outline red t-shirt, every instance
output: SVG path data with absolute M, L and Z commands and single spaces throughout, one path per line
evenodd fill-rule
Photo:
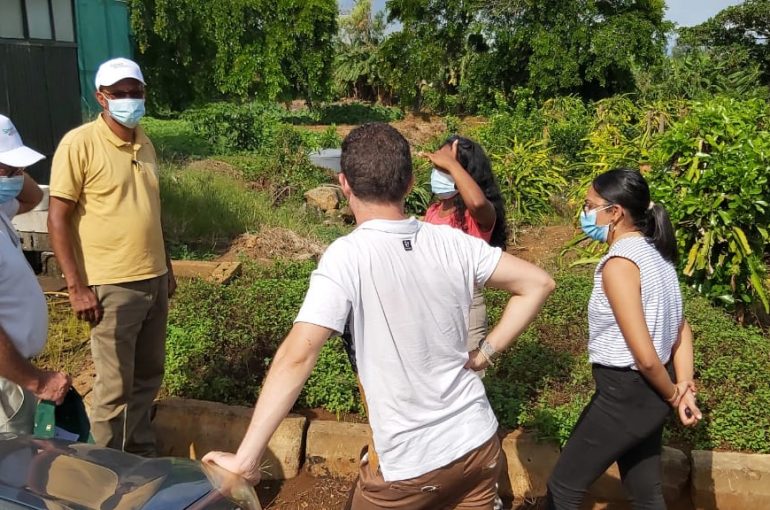
M 440 216 L 441 208 L 440 210 L 441 202 L 436 202 L 430 206 L 425 215 L 424 220 L 425 222 L 437 225 L 448 225 L 454 228 L 461 228 L 460 224 L 456 219 L 454 212 L 444 217 Z M 491 239 L 492 232 L 494 229 L 494 225 L 488 232 L 482 232 L 476 220 L 471 215 L 467 208 L 465 212 L 466 233 L 470 235 L 484 240 L 489 243 Z

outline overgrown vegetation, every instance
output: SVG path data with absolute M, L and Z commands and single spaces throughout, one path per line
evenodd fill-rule
M 251 405 L 276 347 L 290 328 L 305 293 L 313 263 L 279 263 L 267 268 L 248 263 L 242 278 L 225 288 L 198 280 L 181 288 L 170 317 L 166 391 L 176 395 Z M 535 431 L 540 436 L 563 444 L 594 388 L 586 355 L 587 326 L 585 310 L 593 281 L 589 272 L 557 274 L 557 289 L 534 324 L 486 375 L 484 381 L 490 401 L 501 424 L 511 429 L 522 425 Z M 707 418 L 695 430 L 683 430 L 673 419 L 667 430 L 668 441 L 696 448 L 722 448 L 770 453 L 770 417 L 766 412 L 770 397 L 765 378 L 770 368 L 770 346 L 759 329 L 736 327 L 732 318 L 710 305 L 704 298 L 688 292 L 686 296 L 686 313 L 695 330 L 695 364 L 700 404 Z M 362 412 L 360 398 L 349 363 L 338 338 L 327 343 L 297 405 L 321 407 L 335 413 Z M 491 323 L 497 322 L 507 298 L 503 292 L 486 291 Z
M 250 262 L 246 263 L 241 277 L 227 287 L 196 279 L 180 287 L 170 314 L 167 344 L 167 362 L 164 386 L 166 392 L 173 395 L 247 405 L 253 404 L 270 361 L 279 344 L 291 327 L 307 288 L 309 275 L 315 266 L 313 262 L 279 262 L 269 268 Z M 321 407 L 335 413 L 362 411 L 355 378 L 339 341 L 333 340 L 325 345 L 318 362 L 301 395 L 298 405 Z

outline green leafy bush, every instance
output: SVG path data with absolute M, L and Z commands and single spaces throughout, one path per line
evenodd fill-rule
M 164 383 L 165 392 L 175 395 L 251 405 L 278 345 L 289 330 L 304 296 L 312 263 L 281 263 L 267 267 L 247 264 L 242 278 L 225 287 L 198 280 L 183 283 L 174 301 L 169 320 L 167 371 Z M 586 352 L 587 331 L 586 308 L 593 281 L 588 271 L 557 274 L 557 288 L 536 321 L 508 352 L 487 373 L 484 382 L 491 405 L 503 426 L 510 428 L 524 426 L 533 429 L 540 437 L 564 443 L 594 388 Z M 759 329 L 737 326 L 731 317 L 711 306 L 705 298 L 686 289 L 686 314 L 695 332 L 695 373 L 704 420 L 696 429 L 684 429 L 672 418 L 666 433 L 670 442 L 706 449 L 718 448 L 770 453 L 770 395 L 768 379 L 770 372 L 770 344 Z M 332 339 L 324 346 L 316 366 L 300 396 L 299 405 L 322 407 L 334 413 L 363 412 L 356 382 L 339 339 Z M 505 292 L 487 290 L 486 295 L 491 324 L 497 323 L 508 298 Z
M 544 141 L 520 142 L 513 138 L 507 151 L 491 153 L 490 159 L 510 216 L 514 221 L 524 223 L 535 222 L 554 212 L 553 199 L 563 194 L 567 185 L 560 159 L 552 155 L 550 149 Z
M 206 156 L 211 154 L 212 148 L 205 139 L 195 132 L 189 121 L 181 119 L 170 120 L 145 117 L 142 121 L 141 125 L 156 149 L 158 158 L 165 162 L 184 159 L 190 156 Z
M 350 102 L 324 104 L 311 109 L 307 108 L 286 112 L 283 116 L 284 121 L 293 124 L 352 124 L 356 125 L 371 122 L 391 122 L 402 119 L 404 114 L 401 109 L 376 103 L 368 103 L 356 101 Z
M 541 437 L 564 443 L 593 391 L 594 387 L 586 352 L 586 343 L 588 337 L 586 311 L 592 285 L 591 273 L 562 273 L 557 276 L 557 288 L 532 326 L 510 351 L 504 354 L 484 380 L 489 398 L 501 423 L 510 428 L 522 425 L 532 429 Z M 738 326 L 728 314 L 710 305 L 707 299 L 685 288 L 686 315 L 695 333 L 695 371 L 699 404 L 704 412 L 704 421 L 694 429 L 684 429 L 673 416 L 665 431 L 669 442 L 700 449 L 723 449 L 770 453 L 770 415 L 766 412 L 770 404 L 770 343 L 758 328 Z M 506 301 L 504 293 L 487 291 L 487 302 L 492 324 L 497 320 Z
M 741 101 L 724 97 L 718 97 L 708 101 L 691 103 L 689 113 L 670 127 L 657 141 L 653 155 L 652 187 L 654 199 L 666 207 L 676 228 L 683 273 L 688 282 L 709 298 L 721 301 L 735 308 L 741 318 L 751 303 L 762 302 L 766 311 L 770 311 L 770 302 L 764 287 L 765 269 L 764 258 L 769 239 L 768 228 L 770 224 L 770 135 L 767 130 L 770 120 L 770 111 L 766 102 L 759 99 Z
M 291 328 L 307 289 L 309 275 L 315 266 L 312 262 L 279 262 L 265 268 L 252 263 L 246 263 L 242 276 L 227 287 L 197 279 L 182 282 L 170 312 L 167 341 L 167 357 L 164 391 L 171 395 L 247 405 L 253 404 L 274 353 Z M 363 412 L 355 378 L 340 341 L 337 337 L 326 343 L 319 357 L 318 363 L 305 386 L 298 402 L 300 406 L 322 407 L 333 413 Z
M 363 414 L 364 410 L 359 393 L 356 376 L 353 372 L 340 338 L 332 338 L 324 346 L 320 354 L 316 365 L 305 385 L 298 401 L 298 405 L 312 408 L 321 407 L 338 415 L 353 412 Z
M 523 425 L 533 428 L 544 437 L 556 437 L 553 431 L 554 427 L 570 428 L 574 422 L 535 419 L 536 412 L 541 406 L 549 413 L 559 406 L 570 405 L 574 398 L 583 398 L 591 388 L 583 380 L 577 380 L 569 387 L 575 373 L 580 373 L 586 369 L 585 346 L 587 338 L 586 306 L 591 289 L 590 278 L 581 274 L 563 273 L 557 276 L 557 288 L 534 323 L 487 373 L 484 381 L 490 402 L 501 424 L 511 429 Z M 504 291 L 485 291 L 490 324 L 497 322 L 510 296 Z
M 249 405 L 253 403 L 267 369 L 268 364 L 279 344 L 290 329 L 306 292 L 309 273 L 314 267 L 313 263 L 280 263 L 268 268 L 261 268 L 253 264 L 246 264 L 242 277 L 225 286 L 198 280 L 185 281 L 179 288 L 169 315 L 169 333 L 167 341 L 167 367 L 164 382 L 165 392 L 178 396 Z
M 202 107 L 188 110 L 182 117 L 191 123 L 196 134 L 202 137 L 220 153 L 227 153 L 243 151 L 255 151 L 262 150 L 272 145 L 275 135 L 275 130 L 281 123 L 281 110 L 276 104 L 270 103 L 253 102 L 241 104 L 225 102 L 217 102 L 208 104 Z
M 590 128 L 591 112 L 584 102 L 576 96 L 565 96 L 546 100 L 540 109 L 544 122 L 544 130 L 543 137 L 548 141 L 554 152 L 569 162 L 575 161 L 585 146 L 585 139 Z
M 762 85 L 762 69 L 759 61 L 753 59 L 749 52 L 744 49 L 734 47 L 727 51 L 721 51 L 696 45 L 688 48 L 676 47 L 672 56 L 649 68 L 636 70 L 636 79 L 639 98 L 644 101 L 687 99 L 704 100 L 715 95 L 724 95 L 740 99 L 751 97 L 766 97 L 768 92 L 767 87 Z
M 737 326 L 731 317 L 710 305 L 706 299 L 688 290 L 686 294 L 686 314 L 692 326 L 695 337 L 695 364 L 699 406 L 704 412 L 704 422 L 696 429 L 684 429 L 680 427 L 668 427 L 673 440 L 690 444 L 701 449 L 726 449 L 770 453 L 770 388 L 770 341 L 758 328 Z

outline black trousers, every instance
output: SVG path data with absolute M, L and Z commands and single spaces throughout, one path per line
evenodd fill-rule
M 671 408 L 638 371 L 593 365 L 593 375 L 596 385 L 596 390 L 590 402 L 585 408 L 570 437 L 548 482 L 547 508 L 551 510 L 578 510 L 589 486 L 610 467 L 612 463 L 617 461 L 623 485 L 635 510 L 666 510 L 662 494 L 660 453 L 661 455 L 663 427 Z

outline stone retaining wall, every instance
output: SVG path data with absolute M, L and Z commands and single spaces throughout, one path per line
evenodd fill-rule
M 703 510 L 770 510 L 770 455 L 744 454 L 728 452 L 693 451 L 691 457 L 676 449 L 664 447 L 662 458 L 664 477 L 664 495 L 670 507 Z M 286 479 L 296 477 L 303 462 L 312 475 L 355 478 L 361 451 L 368 441 L 369 427 L 365 424 L 325 421 L 313 421 L 308 424 L 305 417 L 292 415 L 285 419 L 270 442 L 266 459 L 266 479 Z M 200 458 L 210 450 L 236 451 L 251 418 L 252 408 L 208 402 L 174 398 L 157 402 L 153 424 L 158 434 L 160 453 L 166 455 Z M 502 441 L 506 464 L 500 480 L 500 490 L 503 496 L 533 500 L 545 496 L 545 484 L 558 458 L 559 450 L 554 444 L 538 442 L 532 434 L 519 430 L 508 434 Z M 614 464 L 591 488 L 590 493 L 597 500 L 614 503 L 627 501 Z M 688 490 L 693 501 L 682 506 L 682 500 L 688 500 Z

